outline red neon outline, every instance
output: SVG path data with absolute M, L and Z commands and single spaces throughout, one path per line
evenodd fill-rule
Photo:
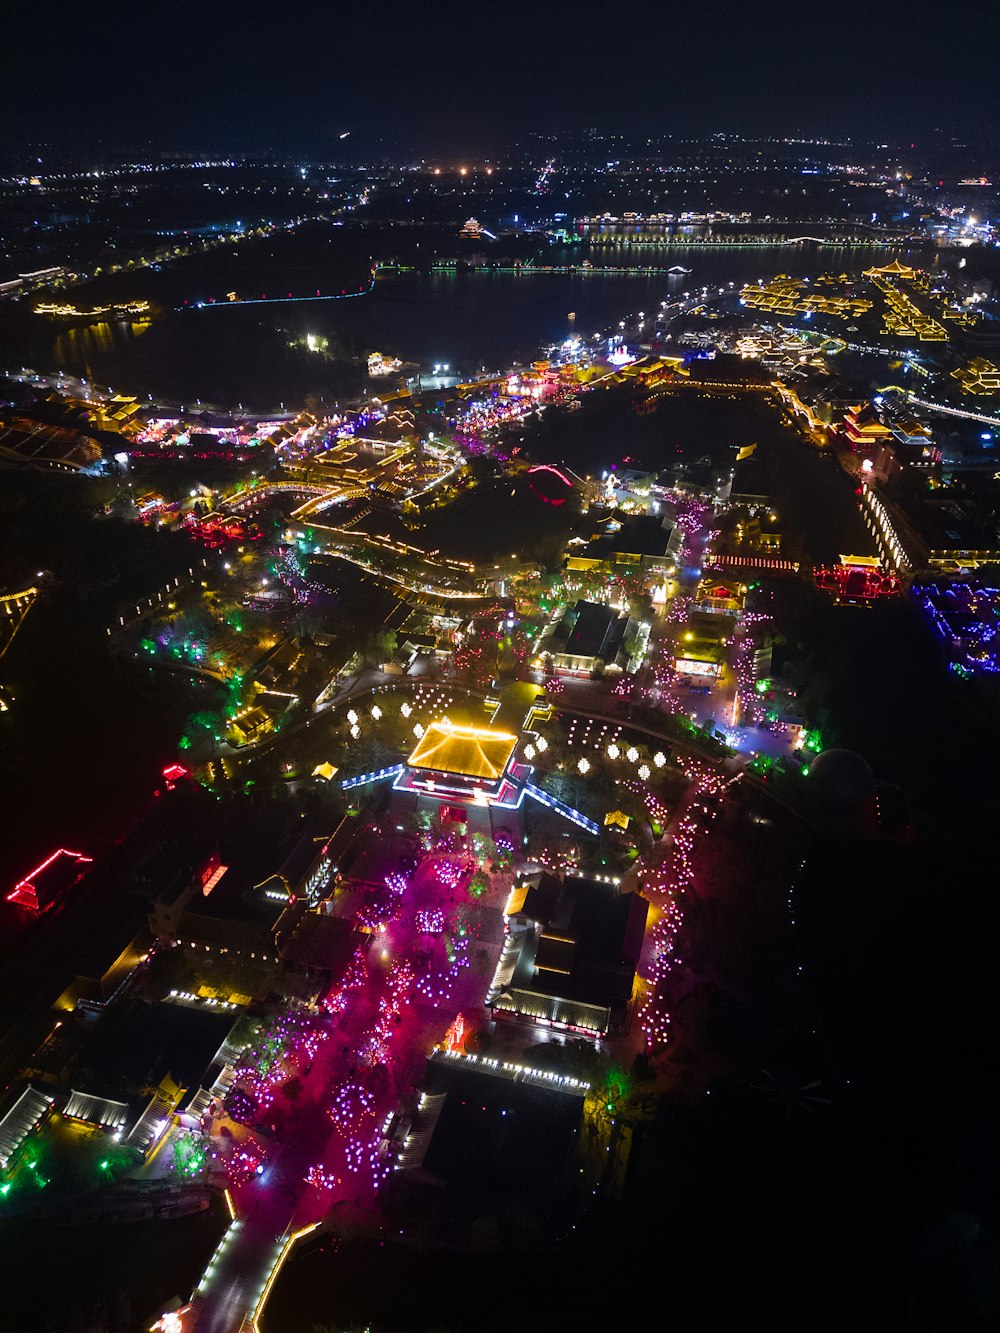
M 557 468 L 550 465 L 536 465 L 528 470 L 529 475 L 542 471 L 550 472 L 556 475 L 566 486 L 571 487 L 575 484 Z
M 74 858 L 77 863 L 92 863 L 93 858 L 64 848 L 59 848 L 19 882 L 15 886 L 6 896 L 6 901 L 13 902 L 39 910 L 36 887 L 32 881 L 59 857 L 64 855 Z

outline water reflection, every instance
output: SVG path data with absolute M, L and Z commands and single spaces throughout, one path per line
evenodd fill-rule
M 128 349 L 134 341 L 151 327 L 151 320 L 133 321 L 124 319 L 113 321 L 103 321 L 66 328 L 56 336 L 52 344 L 51 367 L 80 375 L 94 358 L 101 364 L 112 362 L 115 357 Z
M 552 246 L 539 259 L 550 271 L 480 270 L 381 273 L 372 294 L 356 301 L 171 312 L 154 324 L 123 320 L 35 333 L 47 342 L 32 349 L 32 364 L 81 375 L 88 366 L 95 377 L 126 390 L 216 401 L 250 400 L 251 390 L 239 375 L 253 364 L 253 392 L 268 405 L 331 386 L 319 360 L 303 348 L 308 337 L 327 339 L 334 358 L 361 368 L 369 352 L 377 351 L 425 366 L 446 362 L 462 375 L 533 360 L 542 348 L 574 334 L 588 337 L 641 310 L 653 312 L 669 297 L 732 283 L 735 288 L 775 274 L 858 273 L 872 264 L 910 255 L 911 251 L 860 246 L 822 247 L 785 244 L 750 248 L 677 245 L 658 250 L 606 247 Z M 135 357 L 137 340 L 151 326 L 155 334 Z M 670 274 L 672 265 L 689 271 Z

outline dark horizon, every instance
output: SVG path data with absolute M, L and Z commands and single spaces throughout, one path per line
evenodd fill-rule
M 520 3 L 497 10 L 450 4 L 430 19 L 417 8 L 389 0 L 363 15 L 346 5 L 280 22 L 272 9 L 250 3 L 234 14 L 181 4 L 157 22 L 118 0 L 109 0 L 81 26 L 62 37 L 64 13 L 49 0 L 30 5 L 21 0 L 7 14 L 8 48 L 26 56 L 9 62 L 4 86 L 8 152 L 43 144 L 54 150 L 93 149 L 305 153 L 336 158 L 347 130 L 354 152 L 408 156 L 491 155 L 527 134 L 595 129 L 608 135 L 702 137 L 721 132 L 751 137 L 851 139 L 927 146 L 940 131 L 976 142 L 995 138 L 995 95 L 968 65 L 987 71 L 1000 55 L 1000 38 L 992 5 L 966 0 L 950 8 L 947 21 L 925 0 L 900 13 L 851 1 L 819 13 L 789 0 L 774 0 L 753 11 L 728 1 L 675 14 L 578 6 L 570 11 L 538 12 Z M 59 38 L 40 50 L 39 36 L 46 32 Z

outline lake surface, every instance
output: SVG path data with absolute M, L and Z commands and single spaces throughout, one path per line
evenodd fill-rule
M 9 361 L 12 346 L 24 347 L 20 359 L 37 369 L 86 374 L 118 391 L 227 406 L 242 403 L 262 412 L 300 403 L 308 392 L 332 402 L 367 384 L 362 360 L 374 349 L 429 368 L 444 363 L 463 376 L 537 358 L 543 348 L 574 334 L 585 336 L 604 331 L 638 311 L 654 312 L 663 300 L 698 287 L 752 281 L 778 273 L 855 272 L 909 253 L 871 247 L 774 246 L 721 248 L 680 246 L 650 254 L 553 247 L 544 257 L 551 263 L 661 264 L 663 271 L 630 275 L 592 271 L 557 273 L 446 271 L 432 273 L 381 271 L 370 295 L 347 299 L 172 310 L 150 326 L 121 321 L 70 330 L 39 321 L 3 344 Z M 315 340 L 328 339 L 331 360 L 306 349 L 304 340 L 311 334 Z M 690 274 L 668 274 L 671 263 L 691 270 Z M 327 288 L 329 274 L 317 274 L 316 284 Z

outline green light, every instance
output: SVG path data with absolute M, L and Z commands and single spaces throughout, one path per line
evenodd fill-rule
M 5 1196 L 8 1194 L 11 1188 L 11 1182 L 7 1181 L 2 1185 L 0 1185 L 0 1195 Z
M 104 1159 L 99 1163 L 100 1169 L 105 1170 L 109 1168 L 110 1164 L 108 1159 Z

